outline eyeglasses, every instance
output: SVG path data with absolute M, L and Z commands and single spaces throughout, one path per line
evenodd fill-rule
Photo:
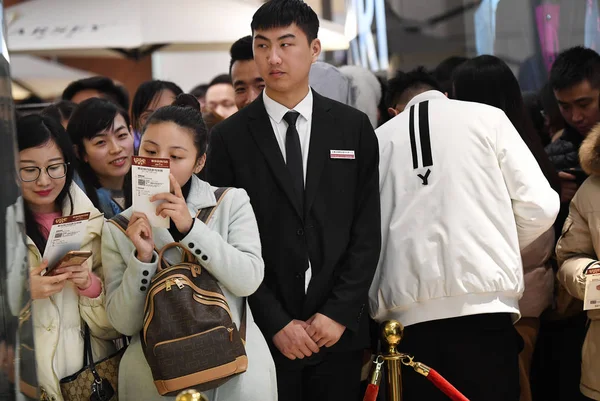
M 24 167 L 19 170 L 19 174 L 21 181 L 26 182 L 32 182 L 38 180 L 41 174 L 42 168 L 35 166 L 31 166 L 29 167 Z M 52 179 L 58 179 L 62 178 L 66 176 L 69 163 L 58 163 L 47 166 L 45 169 L 47 175 Z

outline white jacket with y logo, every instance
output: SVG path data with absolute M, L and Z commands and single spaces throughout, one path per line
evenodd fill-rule
M 395 318 L 406 326 L 427 321 L 484 313 L 512 313 L 516 320 L 519 316 L 518 301 L 523 291 L 523 275 L 520 251 L 551 227 L 559 210 L 559 197 L 551 188 L 530 151 L 508 119 L 501 110 L 485 105 L 448 99 L 439 91 L 428 91 L 413 98 L 402 113 L 377 130 L 380 150 L 380 180 L 382 227 L 382 249 L 377 271 L 370 290 L 370 313 L 377 322 Z

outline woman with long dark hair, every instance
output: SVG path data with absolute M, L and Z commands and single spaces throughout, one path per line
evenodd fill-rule
M 19 155 L 18 174 L 21 184 L 29 270 L 29 283 L 32 302 L 31 307 L 34 332 L 37 377 L 42 399 L 63 400 L 59 380 L 78 372 L 83 366 L 84 341 L 81 334 L 86 323 L 92 336 L 109 340 L 117 337 L 106 315 L 103 286 L 100 279 L 93 271 L 101 275 L 101 256 L 100 251 L 103 222 L 102 215 L 73 181 L 76 160 L 71 142 L 59 122 L 48 116 L 30 115 L 17 120 L 17 134 Z M 42 259 L 54 219 L 81 213 L 90 213 L 80 250 L 92 251 L 92 257 L 80 265 L 56 268 L 49 273 L 44 274 L 49 262 Z M 32 383 L 19 382 L 20 390 L 27 395 Z M 105 351 L 110 352 L 110 342 L 105 343 Z M 20 346 L 19 353 L 26 352 Z
M 131 108 L 131 118 L 132 128 L 135 140 L 135 146 L 136 152 L 139 147 L 142 130 L 146 122 L 153 112 L 161 107 L 170 105 L 175 99 L 179 95 L 183 92 L 181 88 L 174 83 L 169 81 L 151 80 L 143 83 L 139 86 L 134 96 Z
M 67 130 L 76 150 L 78 159 L 77 181 L 85 192 L 96 208 L 103 212 L 106 218 L 110 218 L 122 211 L 130 205 L 130 176 L 131 158 L 134 152 L 134 140 L 129 128 L 129 117 L 127 112 L 108 100 L 97 98 L 92 98 L 81 103 L 71 117 Z
M 493 106 L 503 110 L 533 154 L 546 178 L 556 192 L 560 194 L 560 185 L 557 174 L 544 151 L 541 141 L 526 110 L 518 81 L 506 63 L 496 57 L 487 55 L 477 57 L 467 61 L 456 70 L 453 77 L 454 97 L 459 100 L 477 102 Z M 531 393 L 529 381 L 529 374 L 534 350 L 540 325 L 540 316 L 544 310 L 551 306 L 553 298 L 554 274 L 550 264 L 550 259 L 553 253 L 555 241 L 555 229 L 551 228 L 533 243 L 521 251 L 523 263 L 525 283 L 525 291 L 519 305 L 522 318 L 515 326 L 523 338 L 526 345 L 520 355 L 521 393 L 521 401 L 531 400 Z

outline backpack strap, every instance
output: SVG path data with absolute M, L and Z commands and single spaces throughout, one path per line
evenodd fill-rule
M 113 224 L 117 227 L 125 234 L 129 224 L 129 219 L 120 214 L 118 214 L 109 219 L 108 222 Z
M 124 216 L 120 214 L 118 214 L 106 221 L 110 223 L 111 223 L 121 230 L 125 236 L 126 235 L 127 235 L 126 231 L 128 227 L 129 223 L 129 219 Z M 159 251 L 158 249 L 155 245 L 154 249 L 158 255 Z
M 210 219 L 221 202 L 223 200 L 224 196 L 231 188 L 227 187 L 220 187 L 215 190 L 214 194 L 217 202 L 215 206 L 204 208 L 199 210 L 196 216 L 199 220 L 206 224 L 207 224 Z
M 246 345 L 246 325 L 247 319 L 246 315 L 247 313 L 246 311 L 248 307 L 247 298 L 244 298 L 243 305 L 243 309 L 241 318 L 239 331 L 243 344 Z
M 210 219 L 219 205 L 223 199 L 225 194 L 232 188 L 229 187 L 220 187 L 215 190 L 214 194 L 217 202 L 215 206 L 204 208 L 199 210 L 196 216 L 200 220 L 204 223 L 207 224 Z M 248 307 L 246 298 L 244 298 L 243 307 L 239 331 L 240 336 L 244 345 L 246 344 L 246 335 L 247 309 Z

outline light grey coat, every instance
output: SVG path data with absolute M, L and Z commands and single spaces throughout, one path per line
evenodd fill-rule
M 249 198 L 243 189 L 233 189 L 228 191 L 207 225 L 196 219 L 191 231 L 180 243 L 193 252 L 200 250 L 197 261 L 218 280 L 231 308 L 234 321 L 239 328 L 244 298 L 255 292 L 264 278 L 264 263 L 261 256 L 261 248 L 258 228 Z M 123 400 L 136 400 L 153 401 L 174 400 L 174 397 L 164 397 L 159 395 L 153 382 L 151 371 L 142 351 L 139 333 L 143 325 L 144 304 L 149 281 L 157 271 L 156 253 L 152 263 L 142 263 L 136 258 L 134 245 L 118 227 L 107 223 L 104 227 L 102 243 L 108 318 L 117 330 L 126 335 L 133 336 L 132 341 L 122 360 L 119 375 L 119 398 Z M 246 350 L 248 358 L 248 370 L 216 389 L 204 393 L 211 401 L 277 401 L 275 367 L 265 339 L 254 322 L 251 310 L 247 307 L 247 327 Z M 199 209 L 216 205 L 213 187 L 194 176 L 186 206 L 194 217 Z M 157 250 L 174 240 L 167 229 L 153 228 L 153 237 Z M 181 259 L 180 250 L 172 249 L 165 254 L 169 263 L 178 263 Z M 128 219 L 133 210 L 129 209 L 121 213 Z

